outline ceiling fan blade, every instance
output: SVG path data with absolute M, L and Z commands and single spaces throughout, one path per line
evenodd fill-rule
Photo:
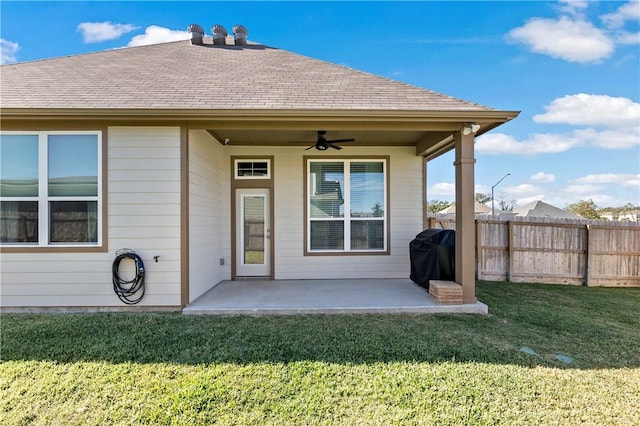
M 315 143 L 314 145 L 312 145 L 305 149 L 305 150 L 309 150 L 316 147 Z
M 327 142 L 327 145 L 332 148 L 339 150 L 340 150 L 343 148 L 330 142 Z
M 335 143 L 352 142 L 353 142 L 356 140 L 352 138 L 348 138 L 346 139 L 339 139 L 329 140 L 326 142 Z

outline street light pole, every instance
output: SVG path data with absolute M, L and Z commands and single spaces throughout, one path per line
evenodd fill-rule
M 492 209 L 492 215 L 495 215 L 494 196 L 494 190 L 497 185 L 508 176 L 511 174 L 509 173 L 508 173 L 502 177 L 496 184 L 491 187 L 491 191 Z

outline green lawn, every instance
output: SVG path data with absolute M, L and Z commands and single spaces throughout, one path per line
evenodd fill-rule
M 431 424 L 441 425 L 486 424 L 575 425 L 640 424 L 640 289 L 611 289 L 525 284 L 479 283 L 477 296 L 490 307 L 490 315 L 336 315 L 261 317 L 212 317 L 171 314 L 54 314 L 32 315 L 5 314 L 1 315 L 0 425 L 35 424 L 344 424 L 348 425 Z

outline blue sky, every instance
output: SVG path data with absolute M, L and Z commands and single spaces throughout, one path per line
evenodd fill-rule
M 222 24 L 228 29 L 239 23 L 248 28 L 250 40 L 387 77 L 499 109 L 523 111 L 517 119 L 476 139 L 476 192 L 488 193 L 505 174 L 510 173 L 495 189 L 496 199 L 515 200 L 520 206 L 537 199 L 562 207 L 582 199 L 591 199 L 600 207 L 640 204 L 640 1 L 615 1 L 379 2 L 110 2 L 15 2 L 2 0 L 0 32 L 3 64 L 63 56 L 185 38 L 186 25 L 198 23 L 210 34 L 211 25 Z M 453 155 L 449 154 L 428 163 L 428 199 L 452 200 L 454 184 Z

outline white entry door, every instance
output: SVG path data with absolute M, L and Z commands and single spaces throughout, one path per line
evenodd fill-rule
M 271 277 L 271 251 L 270 190 L 265 188 L 251 189 L 236 189 L 236 277 Z

